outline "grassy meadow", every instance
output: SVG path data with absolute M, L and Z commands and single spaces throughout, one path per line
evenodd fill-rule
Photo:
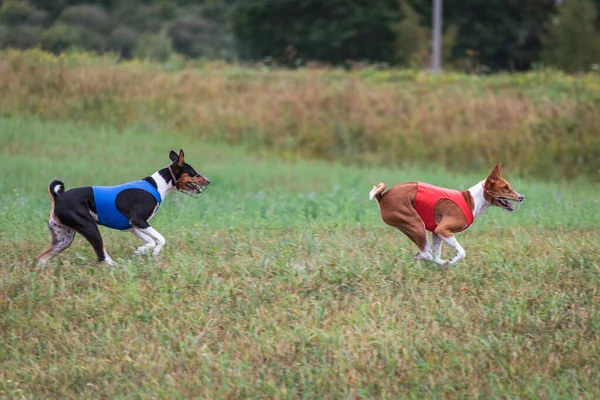
M 592 399 L 600 397 L 600 234 L 597 109 L 600 88 L 593 76 L 535 75 L 472 77 L 449 74 L 434 78 L 407 71 L 260 71 L 233 67 L 127 64 L 85 55 L 56 57 L 33 51 L 4 53 L 0 59 L 0 389 L 0 399 L 69 398 L 208 398 L 347 399 L 364 398 L 497 398 Z M 168 150 L 184 148 L 187 161 L 213 182 L 199 200 L 174 192 L 151 223 L 168 241 L 158 260 L 132 254 L 140 242 L 133 235 L 101 228 L 107 251 L 117 264 L 114 269 L 97 263 L 90 245 L 78 235 L 70 248 L 39 271 L 35 261 L 51 240 L 46 224 L 50 203 L 46 185 L 57 176 L 68 186 L 116 184 L 145 177 L 168 163 Z M 458 266 L 446 269 L 411 260 L 415 245 L 381 221 L 376 203 L 367 199 L 373 184 L 418 180 L 464 190 L 485 177 L 497 161 L 504 161 L 504 175 L 527 200 L 511 214 L 492 208 L 457 238 L 468 254 Z M 473 155 L 466 158 L 457 148 L 468 149 Z
M 176 131 L 191 137 L 246 146 L 254 150 L 272 149 L 287 158 L 318 158 L 355 165 L 397 167 L 434 164 L 465 172 L 487 168 L 491 162 L 501 159 L 521 175 L 541 177 L 548 180 L 585 178 L 600 183 L 600 112 L 600 73 L 573 76 L 551 71 L 539 71 L 520 75 L 474 76 L 450 73 L 435 77 L 416 71 L 381 71 L 370 69 L 347 72 L 337 70 L 307 69 L 297 71 L 252 69 L 218 64 L 197 65 L 183 62 L 159 65 L 136 61 L 120 64 L 113 58 L 74 53 L 55 56 L 35 50 L 25 52 L 9 51 L 0 53 L 0 109 L 4 115 L 35 115 L 46 120 L 65 120 L 120 127 L 135 125 L 148 132 Z
M 468 255 L 457 267 L 445 270 L 411 260 L 412 243 L 380 221 L 375 203 L 367 199 L 372 183 L 422 179 L 445 186 L 466 187 L 484 177 L 488 169 L 461 175 L 442 170 L 359 168 L 321 161 L 292 161 L 189 138 L 131 129 L 119 130 L 7 117 L 0 120 L 2 162 L 0 212 L 0 396 L 7 398 L 345 398 L 450 397 L 593 398 L 600 395 L 598 366 L 600 317 L 598 307 L 600 245 L 597 185 L 562 185 L 512 178 L 509 164 L 504 174 L 528 200 L 512 214 L 491 209 L 459 238 Z M 65 253 L 51 261 L 45 273 L 34 270 L 36 257 L 49 242 L 47 185 L 54 176 L 63 179 L 68 187 L 90 184 L 110 184 L 140 178 L 167 164 L 169 148 L 185 148 L 187 160 L 214 182 L 198 201 L 176 192 L 168 198 L 152 223 L 168 240 L 159 260 L 131 255 L 139 241 L 131 235 L 102 228 L 107 250 L 118 264 L 113 270 L 96 263 L 92 249 L 80 236 Z

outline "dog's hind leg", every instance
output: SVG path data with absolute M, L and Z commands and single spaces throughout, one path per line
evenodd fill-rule
M 422 219 L 412 204 L 414 197 L 410 193 L 393 196 L 395 188 L 391 188 L 386 194 L 379 203 L 382 220 L 387 224 L 399 230 L 407 236 L 418 248 L 419 252 L 414 255 L 412 259 L 435 260 L 431 250 L 426 229 Z M 414 189 L 416 192 L 416 185 Z
M 98 227 L 95 223 L 93 224 L 87 224 L 79 226 L 77 230 L 90 244 L 93 248 L 97 256 L 98 261 L 101 262 L 103 261 L 110 266 L 114 266 L 114 263 L 112 259 L 108 254 L 105 249 L 103 244 L 103 240 L 99 231 Z
M 147 252 L 147 251 L 155 248 L 156 244 L 154 240 L 149 236 L 137 228 L 134 228 L 130 230 L 131 233 L 140 239 L 145 242 L 145 245 L 139 246 L 134 252 L 134 254 L 138 255 Z
M 438 245 L 435 233 L 433 236 L 433 251 L 432 251 L 427 233 L 424 225 L 421 221 L 415 222 L 407 226 L 397 227 L 416 244 L 420 251 L 413 255 L 413 259 L 420 260 L 432 261 L 439 265 L 444 265 L 445 261 L 440 259 L 439 255 L 436 255 L 436 251 L 441 253 L 441 241 Z
M 433 234 L 432 232 L 432 244 L 434 260 L 437 264 L 442 265 L 446 263 L 446 261 L 441 259 L 442 243 L 442 239 L 439 235 L 434 232 Z
M 421 224 L 415 224 L 411 225 L 394 226 L 403 233 L 419 248 L 419 252 L 413 255 L 413 259 L 434 260 L 434 257 L 431 250 L 427 234 L 425 227 Z
M 51 215 L 48 222 L 48 226 L 52 237 L 51 243 L 47 249 L 39 257 L 38 265 L 43 268 L 46 262 L 51 258 L 59 254 L 68 248 L 74 239 L 76 232 L 75 230 L 60 223 Z
M 84 237 L 90 244 L 93 248 L 99 262 L 103 261 L 110 266 L 115 264 L 104 248 L 103 240 L 96 222 L 89 213 L 85 212 L 75 214 L 66 212 L 58 216 L 59 218 Z

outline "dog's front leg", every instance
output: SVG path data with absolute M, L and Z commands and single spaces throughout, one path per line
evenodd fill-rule
M 445 237 L 440 235 L 440 238 L 447 244 L 456 250 L 456 256 L 450 260 L 449 264 L 452 265 L 456 264 L 459 261 L 465 257 L 466 253 L 462 246 L 461 246 L 453 236 Z
M 153 228 L 149 225 L 145 228 L 138 228 L 141 232 L 142 233 L 146 235 L 155 240 L 156 244 L 153 250 L 153 256 L 156 257 L 158 256 L 162 248 L 165 244 L 165 240 L 163 236 Z
M 146 219 L 142 219 L 134 214 L 130 220 L 130 224 L 134 229 L 131 231 L 135 231 L 136 229 L 144 235 L 149 237 L 154 240 L 156 244 L 153 248 L 153 256 L 157 257 L 165 243 L 165 240 L 163 236 L 149 225 Z
M 156 245 L 155 241 L 149 236 L 141 231 L 137 228 L 133 228 L 130 232 L 137 237 L 146 243 L 143 245 L 138 247 L 133 253 L 137 255 L 142 254 L 148 251 L 149 250 L 154 249 Z

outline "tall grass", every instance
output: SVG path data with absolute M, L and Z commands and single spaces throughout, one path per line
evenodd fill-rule
M 543 71 L 511 76 L 476 77 L 454 74 L 432 77 L 412 71 L 372 71 L 345 72 L 324 70 L 264 71 L 209 64 L 196 69 L 180 65 L 159 65 L 137 62 L 118 64 L 113 59 L 74 54 L 56 57 L 37 51 L 17 52 L 8 50 L 0 57 L 0 106 L 4 115 L 33 115 L 46 119 L 69 120 L 121 127 L 136 125 L 150 132 L 165 130 L 184 132 L 193 137 L 247 145 L 256 149 L 271 148 L 286 157 L 312 157 L 371 165 L 436 164 L 463 171 L 478 169 L 502 160 L 521 175 L 548 178 L 586 178 L 600 181 L 600 87 L 598 75 L 567 76 L 559 72 Z
M 435 167 L 428 169 L 355 168 L 322 161 L 283 160 L 185 136 L 135 129 L 94 128 L 79 124 L 42 122 L 31 118 L 0 118 L 0 398 L 310 398 L 599 398 L 600 382 L 598 359 L 600 348 L 599 241 L 598 185 L 545 183 L 513 178 L 513 169 L 507 166 L 504 173 L 516 189 L 528 196 L 524 205 L 511 214 L 491 208 L 458 238 L 467 251 L 467 259 L 447 271 L 411 260 L 412 243 L 380 221 L 376 204 L 367 198 L 372 183 L 421 179 L 449 187 L 467 187 L 486 175 L 490 167 L 452 175 Z M 199 201 L 176 193 L 166 200 L 152 224 L 168 241 L 159 261 L 131 255 L 139 240 L 130 235 L 101 228 L 108 252 L 119 264 L 112 270 L 96 263 L 90 246 L 80 238 L 43 273 L 34 270 L 36 257 L 49 241 L 46 220 L 49 207 L 47 184 L 58 176 L 70 187 L 93 184 L 112 184 L 140 178 L 167 164 L 168 148 L 185 148 L 187 161 L 213 180 L 210 188 Z

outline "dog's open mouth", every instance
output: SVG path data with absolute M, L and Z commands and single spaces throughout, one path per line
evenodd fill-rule
M 191 196 L 195 198 L 199 197 L 205 192 L 208 187 L 209 183 L 205 183 L 201 184 L 190 180 L 190 181 L 185 182 L 184 187 L 178 190 L 183 193 Z
M 499 206 L 506 211 L 510 212 L 514 211 L 515 208 L 513 203 L 517 203 L 521 201 L 514 199 L 509 199 L 500 197 L 496 197 L 496 201 L 498 205 Z

